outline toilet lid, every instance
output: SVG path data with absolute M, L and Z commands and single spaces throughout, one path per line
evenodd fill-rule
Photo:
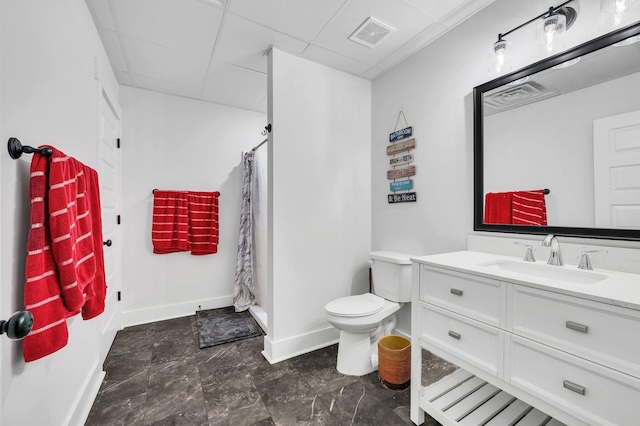
M 384 299 L 371 293 L 367 293 L 365 294 L 345 297 L 334 300 L 328 303 L 325 308 L 328 313 L 337 316 L 348 317 L 352 317 L 370 315 L 379 312 L 384 307 Z

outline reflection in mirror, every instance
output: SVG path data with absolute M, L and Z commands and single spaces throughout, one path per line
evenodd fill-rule
M 544 233 L 609 238 L 640 239 L 640 43 L 626 43 L 621 41 L 640 34 L 640 23 L 623 30 L 617 31 L 474 89 L 475 139 L 475 176 L 474 213 L 475 229 L 502 232 Z

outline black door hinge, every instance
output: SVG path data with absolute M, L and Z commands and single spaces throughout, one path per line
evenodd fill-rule
M 120 148 L 121 147 L 120 138 L 117 138 L 117 148 Z
M 121 301 L 121 291 L 118 291 L 117 294 L 117 301 Z
M 117 215 L 117 224 L 120 225 L 121 223 L 121 215 Z

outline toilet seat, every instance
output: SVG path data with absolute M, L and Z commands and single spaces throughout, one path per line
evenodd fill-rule
M 381 311 L 384 307 L 385 299 L 370 293 L 366 293 L 361 295 L 343 297 L 330 302 L 325 306 L 325 310 L 331 315 L 343 317 L 357 317 L 371 315 Z

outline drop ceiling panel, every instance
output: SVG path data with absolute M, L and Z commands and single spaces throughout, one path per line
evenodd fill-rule
M 267 60 L 263 53 L 272 45 L 294 54 L 300 55 L 309 44 L 303 41 L 272 30 L 232 14 L 228 14 L 225 19 L 223 30 L 214 57 L 217 62 L 225 62 L 256 71 L 267 73 Z M 246 36 L 251 33 L 251 37 Z
M 360 75 L 367 71 L 372 66 L 343 56 L 325 49 L 318 47 L 314 45 L 310 45 L 304 52 L 303 56 L 321 64 L 340 70 L 354 74 Z
M 210 57 L 222 18 L 223 10 L 212 3 L 192 0 L 111 0 L 118 30 L 123 35 L 202 57 Z
M 162 81 L 175 83 L 179 85 L 201 88 L 205 79 L 210 59 L 191 55 L 149 43 L 121 36 L 121 41 L 129 66 L 130 73 Z
M 442 18 L 456 8 L 465 2 L 467 0 L 449 0 L 445 1 L 439 0 L 405 0 L 429 16 L 437 20 Z
M 434 40 L 449 29 L 449 27 L 436 23 L 397 49 L 385 58 L 378 62 L 377 66 L 385 70 L 387 70 L 411 55 L 423 47 L 430 42 Z
M 131 74 L 132 85 L 136 87 L 151 90 L 157 92 L 181 96 L 196 99 L 200 99 L 201 90 L 200 88 L 184 86 L 169 82 L 161 81 L 138 75 Z
M 116 78 L 119 83 L 123 85 L 132 86 L 133 84 L 131 77 L 129 73 L 124 71 L 120 71 L 116 70 L 115 72 Z
M 202 100 L 253 110 L 261 103 L 267 94 L 267 76 L 266 74 L 235 66 L 230 64 L 214 62 L 207 78 L 201 98 Z
M 347 0 L 323 0 L 319 1 L 307 0 L 262 0 L 258 1 L 252 0 L 232 0 L 229 5 L 230 11 L 270 28 L 274 29 L 305 41 L 312 41 L 327 23 Z
M 105 49 L 109 58 L 112 68 L 117 71 L 127 71 L 128 67 L 124 55 L 117 32 L 106 30 L 101 30 L 100 35 Z
M 441 23 L 450 27 L 452 27 L 467 19 L 487 6 L 496 0 L 467 0 L 458 7 L 452 10 L 449 14 L 442 18 Z
M 435 22 L 430 18 L 419 12 L 412 6 L 401 0 L 351 0 L 346 6 L 341 9 L 322 31 L 314 41 L 316 45 L 368 64 L 374 65 L 402 45 L 431 25 Z M 372 49 L 361 45 L 350 40 L 348 38 L 368 17 L 372 17 L 397 30 L 388 36 Z
M 98 27 L 113 31 L 117 31 L 116 27 L 109 3 L 108 1 L 100 0 L 87 0 L 87 4 L 88 3 L 92 12 L 92 17 L 93 15 L 95 23 L 97 19 L 97 25 Z

